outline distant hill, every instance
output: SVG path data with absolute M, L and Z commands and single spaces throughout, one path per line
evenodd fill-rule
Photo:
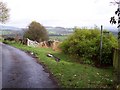
M 24 34 L 27 29 L 26 28 L 22 29 L 24 28 L 20 28 L 9 26 L 4 26 L 0 25 L 0 35 L 8 36 L 12 36 L 12 37 L 16 35 L 17 34 L 21 37 L 23 37 Z M 57 35 L 55 36 L 62 35 L 68 35 L 74 32 L 74 29 L 73 31 L 74 28 L 71 28 L 57 27 L 45 26 L 45 27 L 49 34 L 49 36 L 53 36 Z M 118 35 L 118 30 L 111 28 L 110 28 L 107 30 L 111 32 L 116 36 Z
M 26 28 L 22 29 L 24 28 L 18 28 L 10 26 L 4 26 L 0 25 L 0 35 L 3 35 L 5 37 L 15 37 L 15 35 L 18 35 L 22 38 L 24 34 L 27 29 Z M 64 35 L 68 35 L 72 33 L 73 33 L 73 28 L 69 28 L 59 27 L 51 27 L 45 26 L 45 27 L 48 32 L 49 36 L 53 36 Z
M 46 29 L 50 35 L 54 35 L 52 34 L 59 35 L 65 35 L 69 34 L 73 32 L 73 28 L 67 28 L 61 27 L 57 27 L 45 26 Z M 24 29 L 15 27 L 10 26 L 6 26 L 0 25 L 0 30 L 5 30 L 18 31 L 22 31 Z
M 14 30 L 0 30 L 0 36 L 3 36 L 4 38 L 7 37 L 15 37 L 17 35 L 21 38 L 23 38 L 24 32 L 23 30 L 19 31 L 21 30 L 16 31 Z
M 52 34 L 59 35 L 67 35 L 73 32 L 73 28 L 69 28 L 59 27 L 45 27 L 46 29 L 49 33 L 49 35 L 54 35 Z
M 16 30 L 21 30 L 21 28 L 14 27 L 10 26 L 6 26 L 0 25 L 0 30 L 13 30 L 18 31 Z
M 24 34 L 24 30 L 20 28 L 10 26 L 6 26 L 0 25 L 0 35 L 2 35 L 4 37 L 16 37 L 14 36 L 19 35 L 20 38 L 22 38 Z

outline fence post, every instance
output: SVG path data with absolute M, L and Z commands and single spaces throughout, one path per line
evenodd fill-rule
M 117 72 L 118 85 L 120 86 L 120 40 L 119 38 L 118 45 L 119 43 L 118 55 L 118 66 L 117 70 L 118 74 Z
M 118 85 L 120 86 L 120 49 L 114 49 L 113 62 L 114 72 L 115 70 L 114 75 L 115 86 Z
M 101 24 L 101 30 L 100 43 L 100 64 L 101 66 L 102 56 L 102 34 L 103 26 Z

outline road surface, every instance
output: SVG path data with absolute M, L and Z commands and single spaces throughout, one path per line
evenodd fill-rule
M 2 51 L 1 42 L 0 45 L 0 90 L 2 89 Z
M 36 63 L 36 61 L 32 57 L 28 55 L 24 52 L 20 50 L 10 46 L 3 44 L 0 43 L 0 46 L 2 46 L 2 88 L 57 88 L 57 86 L 55 82 L 49 78 L 49 73 L 47 73 L 45 72 L 43 67 L 40 64 Z

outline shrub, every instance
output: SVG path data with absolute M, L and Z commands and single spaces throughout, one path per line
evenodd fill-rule
M 74 33 L 71 35 L 64 41 L 63 42 L 60 46 L 63 52 L 79 58 L 78 60 L 82 60 L 84 62 L 88 62 L 88 58 L 90 60 L 92 60 L 94 59 L 94 63 L 97 62 L 97 63 L 101 61 L 99 61 L 100 55 L 100 30 L 96 29 L 75 29 Z M 112 48 L 117 47 L 117 39 L 111 34 L 113 33 L 105 34 L 103 32 L 103 42 L 102 55 L 102 59 L 101 63 L 104 64 L 112 64 Z M 83 57 L 84 59 L 82 59 Z

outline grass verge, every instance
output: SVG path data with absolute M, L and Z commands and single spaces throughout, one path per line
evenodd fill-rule
M 39 48 L 29 47 L 25 45 L 20 44 L 13 42 L 7 42 L 8 44 L 20 49 L 27 51 L 31 51 L 36 54 L 39 59 L 40 62 L 44 63 L 45 67 L 46 65 L 47 67 L 56 79 L 57 79 L 60 86 L 60 87 L 69 88 L 109 88 L 113 86 L 113 68 L 111 67 L 104 69 L 102 69 L 90 66 L 90 65 L 79 64 L 74 62 L 71 62 L 71 58 L 68 56 L 64 54 L 57 51 L 56 52 L 49 48 Z M 62 60 L 58 63 L 52 58 L 46 57 L 47 53 L 51 53 L 60 58 Z

